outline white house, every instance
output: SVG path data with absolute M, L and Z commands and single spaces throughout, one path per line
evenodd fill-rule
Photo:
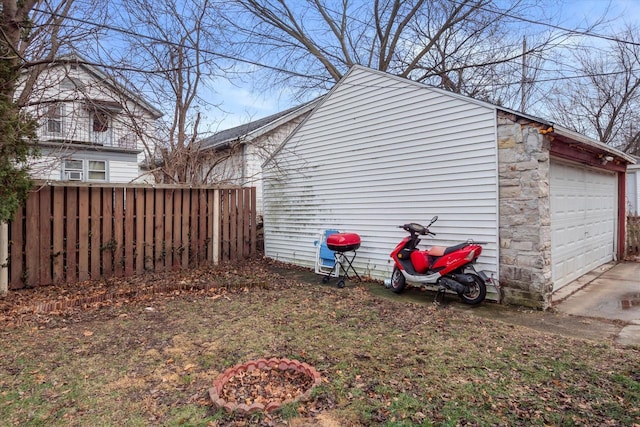
M 627 171 L 626 193 L 627 201 L 627 207 L 629 214 L 636 215 L 640 215 L 640 164 L 636 164 L 628 166 Z M 640 157 L 635 157 L 636 162 L 640 162 Z
M 202 160 L 203 182 L 256 187 L 256 210 L 259 216 L 262 212 L 262 165 L 273 152 L 302 121 L 320 100 L 316 99 L 312 101 L 236 127 L 221 131 L 203 140 L 200 145 L 200 152 Z
M 486 242 L 478 267 L 489 272 L 501 285 L 503 302 L 547 309 L 553 292 L 591 270 L 618 257 L 624 252 L 625 212 L 624 192 L 626 167 L 635 160 L 620 151 L 541 119 L 356 65 L 330 91 L 263 166 L 265 256 L 310 268 L 315 264 L 315 241 L 322 230 L 331 228 L 360 234 L 362 242 L 354 264 L 360 274 L 378 279 L 388 278 L 393 268 L 389 254 L 405 233 L 396 226 L 410 222 L 426 223 L 434 214 L 440 218 L 431 230 L 437 233 L 432 244 L 451 245 L 469 239 Z
M 138 168 L 139 155 L 142 151 L 142 136 L 148 136 L 148 141 L 153 139 L 156 120 L 161 117 L 162 113 L 122 85 L 117 83 L 96 67 L 85 63 L 79 57 L 72 55 L 60 59 L 43 71 L 34 85 L 29 104 L 25 109 L 38 119 L 40 125 L 38 130 L 40 158 L 31 165 L 33 176 L 39 179 L 96 182 L 131 182 L 139 176 Z

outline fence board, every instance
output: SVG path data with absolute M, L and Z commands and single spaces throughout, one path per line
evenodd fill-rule
M 243 218 L 242 231 L 242 256 L 245 258 L 249 256 L 250 252 L 250 240 L 249 236 L 250 224 L 250 218 L 252 207 L 250 203 L 251 197 L 250 189 L 244 187 L 242 191 L 243 195 Z
M 191 207 L 190 202 L 190 192 L 183 191 L 182 198 L 181 217 L 182 215 L 181 230 L 181 247 L 180 245 L 181 253 L 181 264 L 182 268 L 187 268 L 189 261 L 189 241 L 190 235 L 189 233 L 190 229 L 189 225 L 190 220 L 189 215 Z
M 168 271 L 172 268 L 173 250 L 173 206 L 174 202 L 173 198 L 174 194 L 174 189 L 167 189 L 165 193 L 165 222 L 163 243 L 164 245 L 164 270 Z
M 229 239 L 230 245 L 230 249 L 229 260 L 233 261 L 237 259 L 237 218 L 237 190 L 233 189 L 230 192 L 229 206 L 230 212 L 230 235 Z
M 53 215 L 52 219 L 53 241 L 53 251 L 52 255 L 53 273 L 52 279 L 54 283 L 60 283 L 64 281 L 64 237 L 65 219 L 64 215 L 65 201 L 65 189 L 62 187 L 53 187 Z
M 113 220 L 113 241 L 114 245 L 113 260 L 114 275 L 120 278 L 123 274 L 124 268 L 123 250 L 125 241 L 124 232 L 125 227 L 124 208 L 124 189 L 120 188 L 115 188 L 114 193 Z
M 243 257 L 243 240 L 244 238 L 243 233 L 244 211 L 242 205 L 243 199 L 243 189 L 237 189 L 236 192 L 236 205 L 234 209 L 236 213 L 236 237 L 234 240 L 236 243 L 236 259 L 239 259 Z
M 154 223 L 154 230 L 152 238 L 154 246 L 154 259 L 153 261 L 154 271 L 158 272 L 164 269 L 163 243 L 164 231 L 164 217 L 165 189 L 157 189 L 155 192 L 155 205 L 154 214 L 155 218 Z
M 89 215 L 89 188 L 79 188 L 79 192 L 78 196 L 79 200 L 78 205 L 79 208 L 78 213 L 79 246 L 78 255 L 78 277 L 80 281 L 87 280 L 89 277 Z
M 135 206 L 136 235 L 135 254 L 135 270 L 137 274 L 142 274 L 144 270 L 145 240 L 144 242 L 145 220 L 145 198 L 143 189 L 137 189 L 134 194 Z
M 10 237 L 9 256 L 11 268 L 10 269 L 10 283 L 11 289 L 17 289 L 24 286 L 23 279 L 24 279 L 23 274 L 25 270 L 24 262 L 24 209 L 18 209 L 14 220 L 10 225 Z
M 258 252 L 257 243 L 258 228 L 257 219 L 257 193 L 255 187 L 251 187 L 250 192 L 251 193 L 250 200 L 251 209 L 250 228 L 250 248 L 249 257 L 253 254 Z
M 223 190 L 225 191 L 221 191 L 221 204 L 222 226 L 221 253 L 222 260 L 229 260 L 230 256 L 230 228 L 229 230 L 231 208 L 230 210 L 229 206 L 230 194 L 228 190 Z
M 129 276 L 133 275 L 135 271 L 135 259 L 134 244 L 137 238 L 136 232 L 135 213 L 135 189 L 129 188 L 124 190 L 125 202 L 124 247 L 124 275 Z
M 101 198 L 101 188 L 95 187 L 91 189 L 89 194 L 90 212 L 90 216 L 89 220 L 91 233 L 90 244 L 90 278 L 93 280 L 100 278 L 101 274 L 101 208 L 102 199 Z
M 38 272 L 40 260 L 39 245 L 39 241 L 38 236 L 40 235 L 38 218 L 39 208 L 39 196 L 36 192 L 34 196 L 30 197 L 27 201 L 26 209 L 29 214 L 26 219 L 25 258 L 25 282 L 28 287 L 36 286 L 39 282 Z
M 174 190 L 174 210 L 173 227 L 172 234 L 173 232 L 172 251 L 172 267 L 174 270 L 181 268 L 181 252 L 180 252 L 182 237 L 182 212 L 183 190 Z
M 149 271 L 163 271 L 239 259 L 255 254 L 255 236 L 254 189 L 224 188 L 193 188 L 174 186 L 152 186 L 94 185 L 52 183 L 32 192 L 24 206 L 10 223 L 9 277 L 11 289 L 55 283 L 69 283 L 112 276 L 128 276 Z
M 66 277 L 66 281 L 72 283 L 78 279 L 78 240 L 78 188 L 71 187 L 66 189 L 65 209 L 66 213 L 66 225 L 65 229 L 66 239 L 66 246 L 65 244 L 66 253 L 64 258 L 66 265 L 65 271 Z
M 109 277 L 113 275 L 114 271 L 113 258 L 114 260 L 116 242 L 113 236 L 113 221 L 114 217 L 113 212 L 113 201 L 114 193 L 103 188 L 102 213 L 102 231 L 100 251 L 102 259 L 103 274 L 105 277 Z
M 197 265 L 197 250 L 198 228 L 198 220 L 199 200 L 196 194 L 190 191 L 190 208 L 189 213 L 190 215 L 189 238 L 190 243 L 189 248 L 189 263 L 194 263 L 194 265 Z
M 154 265 L 154 209 L 155 189 L 145 189 L 145 219 L 144 254 L 144 269 L 147 271 L 154 271 Z
M 206 193 L 204 189 L 200 189 L 198 192 L 199 215 L 198 222 L 198 236 L 197 240 L 198 244 L 197 259 L 197 265 L 201 265 L 205 263 L 206 259 L 206 237 L 207 225 L 206 227 L 207 217 L 206 212 L 207 208 L 206 197 Z
M 43 285 L 47 285 L 51 283 L 51 223 L 51 187 L 44 187 L 39 190 L 39 211 L 39 232 L 38 236 L 33 236 L 39 241 L 39 256 L 37 282 Z
M 208 263 L 214 262 L 214 248 L 215 240 L 213 237 L 215 216 L 214 215 L 215 210 L 214 208 L 215 198 L 215 194 L 212 190 L 207 193 L 207 204 L 208 208 L 207 215 L 207 235 L 210 240 L 208 241 L 207 246 L 207 250 L 206 259 Z

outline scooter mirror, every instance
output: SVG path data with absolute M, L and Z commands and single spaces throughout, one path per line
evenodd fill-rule
M 430 222 L 429 226 L 436 222 L 438 220 L 438 216 L 436 215 L 437 216 L 433 216 Z

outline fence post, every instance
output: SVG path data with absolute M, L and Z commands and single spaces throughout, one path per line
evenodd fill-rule
M 8 229 L 8 225 L 5 221 L 0 224 L 0 297 L 5 297 L 8 293 Z
M 213 252 L 213 261 L 216 266 L 219 262 L 220 252 L 220 214 L 220 189 L 214 189 L 213 215 L 213 234 L 212 238 Z

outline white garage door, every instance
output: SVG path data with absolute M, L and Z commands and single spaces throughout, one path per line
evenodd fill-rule
M 556 290 L 603 264 L 613 259 L 615 245 L 617 209 L 617 179 L 616 174 L 552 160 L 550 173 L 551 215 L 551 246 L 552 280 Z

